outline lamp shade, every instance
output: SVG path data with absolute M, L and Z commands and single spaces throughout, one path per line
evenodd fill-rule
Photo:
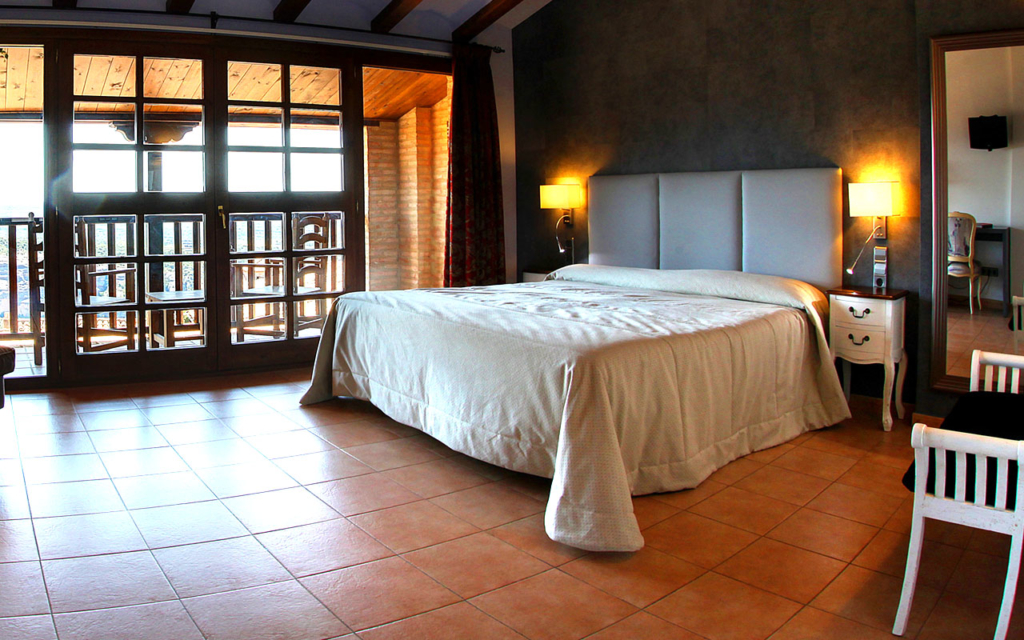
M 893 204 L 893 193 L 896 182 L 880 182 L 876 183 L 849 183 L 849 200 L 851 217 L 888 217 L 894 215 Z
M 582 206 L 581 186 L 577 184 L 559 184 L 557 185 L 544 185 L 540 186 L 540 207 L 543 209 L 574 209 Z

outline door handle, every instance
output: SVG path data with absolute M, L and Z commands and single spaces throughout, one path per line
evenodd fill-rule
M 219 216 L 224 229 L 228 228 L 226 215 L 225 212 L 224 207 L 225 206 L 221 205 L 217 207 Z

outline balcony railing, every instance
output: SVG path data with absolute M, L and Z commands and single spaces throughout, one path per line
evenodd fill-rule
M 45 336 L 45 323 L 43 307 L 43 272 L 42 219 L 31 212 L 27 217 L 0 218 L 0 341 L 27 340 L 33 341 L 36 365 L 42 365 L 42 352 Z

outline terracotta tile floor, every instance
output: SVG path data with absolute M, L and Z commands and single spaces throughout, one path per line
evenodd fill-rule
M 471 460 L 385 417 L 365 403 L 338 400 L 306 409 L 298 406 L 307 372 L 290 372 L 13 395 L 0 416 L 0 639 L 74 639 L 79 640 L 409 638 L 652 638 L 730 640 L 889 639 L 903 572 L 912 501 L 898 481 L 912 454 L 906 421 L 885 434 L 874 401 L 855 399 L 855 419 L 729 464 L 695 490 L 638 498 L 634 506 L 649 546 L 635 554 L 589 554 L 551 542 L 542 531 L 546 482 Z M 925 640 L 989 638 L 994 628 L 1008 545 L 1001 536 L 933 522 L 930 526 L 909 637 Z M 1010 636 L 1024 639 L 1024 612 L 1015 616 Z
M 969 378 L 972 354 L 975 349 L 1005 353 L 1014 353 L 1013 333 L 1008 325 L 1010 319 L 1002 317 L 1002 305 L 990 302 L 972 315 L 966 306 L 949 306 L 947 313 L 947 374 Z

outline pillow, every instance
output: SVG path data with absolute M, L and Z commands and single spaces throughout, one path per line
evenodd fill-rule
M 993 392 L 970 392 L 961 397 L 943 423 L 941 428 L 962 432 L 1014 440 L 1024 439 L 1024 395 Z M 973 502 L 977 463 L 976 456 L 968 455 L 966 461 L 966 499 Z M 1007 509 L 1015 509 L 1018 463 L 1010 461 L 1008 471 Z M 955 453 L 947 451 L 945 496 L 953 499 L 956 470 Z M 996 486 L 996 461 L 990 458 L 988 465 L 986 496 L 986 506 L 994 506 Z M 935 495 L 934 451 L 931 450 L 926 490 Z M 903 485 L 914 492 L 916 473 L 913 461 L 903 478 Z

